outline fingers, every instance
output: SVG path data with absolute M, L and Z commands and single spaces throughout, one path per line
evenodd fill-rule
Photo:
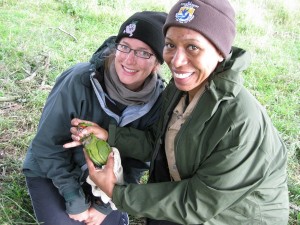
M 77 127 L 71 127 L 70 130 L 71 134 L 77 136 L 83 135 L 82 134 L 82 132 L 80 130 L 79 131 Z
M 79 146 L 80 146 L 83 144 L 79 141 L 72 141 L 74 142 L 70 142 L 63 145 L 63 147 L 67 149 L 67 148 L 71 148 Z
M 81 141 L 80 143 L 81 138 L 85 135 L 80 132 L 77 131 L 79 130 L 75 127 L 73 127 L 70 129 L 71 133 L 71 137 L 73 140 L 73 142 L 70 142 L 63 145 L 64 148 L 71 148 L 76 147 L 82 145 Z
M 82 136 L 83 136 L 93 133 L 96 137 L 106 141 L 108 138 L 108 132 L 104 129 L 98 125 L 96 124 L 91 126 L 85 127 L 85 128 L 81 130 L 80 134 L 77 135 Z
M 92 207 L 90 208 L 89 209 L 89 218 L 83 222 L 87 223 L 85 224 L 88 225 L 97 225 L 101 224 L 106 217 L 107 216 L 103 214 Z
M 71 219 L 76 220 L 81 222 L 89 218 L 89 214 L 88 210 L 87 210 L 83 212 L 78 214 L 68 214 Z
M 108 132 L 97 124 L 93 122 L 85 120 L 77 119 L 79 118 L 75 118 L 71 120 L 71 125 L 74 127 L 71 127 L 70 131 L 72 134 L 72 139 L 75 141 L 80 141 L 81 138 L 92 133 L 97 137 L 101 139 L 106 141 L 108 138 Z M 87 126 L 81 129 L 78 129 L 78 125 L 83 122 L 91 125 L 89 126 Z
M 86 149 L 83 150 L 86 161 L 88 168 L 90 174 L 92 174 L 95 170 L 96 169 L 93 163 L 87 154 L 85 150 Z
M 80 122 L 81 123 L 83 121 L 79 120 L 81 119 L 75 118 L 71 120 L 71 125 L 74 126 L 78 126 Z
M 76 126 L 76 127 L 81 123 L 85 123 L 93 125 L 97 125 L 95 123 L 90 121 L 84 120 L 77 118 L 75 118 L 71 120 L 71 124 L 72 126 Z
M 113 153 L 112 151 L 109 155 L 107 162 L 105 166 L 107 169 L 112 169 L 113 171 L 114 163 L 114 158 Z
M 85 223 L 85 225 L 88 225 L 93 223 L 93 218 L 91 216 L 84 221 Z
M 110 154 L 109 158 L 108 159 L 108 163 L 101 169 L 96 168 L 93 163 L 90 159 L 85 151 L 84 150 L 85 157 L 89 172 L 89 177 L 95 184 L 97 186 L 109 197 L 112 198 L 112 195 L 114 187 L 117 181 L 117 179 L 115 175 L 113 170 L 114 162 L 113 154 Z

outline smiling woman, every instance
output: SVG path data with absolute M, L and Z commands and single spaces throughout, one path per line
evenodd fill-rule
M 59 76 L 47 100 L 42 114 L 37 133 L 28 149 L 24 163 L 23 168 L 34 211 L 38 221 L 46 225 L 77 225 L 81 224 L 92 225 L 98 224 L 107 225 L 128 225 L 128 214 L 120 211 L 113 211 L 109 204 L 104 204 L 99 197 L 93 195 L 90 185 L 85 182 L 88 172 L 81 146 L 71 151 L 65 151 L 62 145 L 70 141 L 70 135 L 71 121 L 74 117 L 84 119 L 107 128 L 112 125 L 132 127 L 142 130 L 146 129 L 158 119 L 161 102 L 161 94 L 164 88 L 164 84 L 158 70 L 163 61 L 162 55 L 163 53 L 164 39 L 162 28 L 166 18 L 166 12 L 142 11 L 132 15 L 122 24 L 117 35 L 109 37 L 92 56 L 90 62 L 84 63 L 79 63 L 65 71 Z M 124 179 L 126 183 L 139 183 L 141 177 L 145 171 L 149 169 L 149 163 L 134 159 L 130 157 L 122 158 L 122 164 L 124 171 Z
M 118 78 L 124 86 L 133 91 L 141 90 L 144 83 L 146 88 L 149 83 L 145 83 L 146 78 L 151 74 L 155 74 L 158 70 L 159 64 L 158 60 L 152 52 L 151 48 L 144 42 L 134 38 L 129 38 L 126 37 L 122 38 L 117 46 L 117 51 L 115 55 L 115 65 L 116 73 L 118 74 Z M 135 46 L 135 50 L 131 49 L 130 45 L 131 46 Z
M 207 80 L 218 64 L 224 60 L 224 56 L 217 50 L 211 42 L 198 32 L 187 28 L 174 26 L 176 27 L 170 27 L 166 36 L 166 46 L 164 49 L 164 58 L 172 72 L 175 84 L 177 88 L 184 91 L 188 91 L 189 95 L 189 101 L 191 101 L 194 96 L 203 85 L 205 85 Z

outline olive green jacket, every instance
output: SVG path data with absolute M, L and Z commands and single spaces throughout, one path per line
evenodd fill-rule
M 130 214 L 160 220 L 165 220 L 180 224 L 231 225 L 287 225 L 289 204 L 288 198 L 286 164 L 287 160 L 287 151 L 265 110 L 251 94 L 242 86 L 241 72 L 247 67 L 250 60 L 249 54 L 243 50 L 233 47 L 233 53 L 230 59 L 218 66 L 212 75 L 204 93 L 191 114 L 178 133 L 175 140 L 175 156 L 178 170 L 182 180 L 178 182 L 170 181 L 164 151 L 164 136 L 171 113 L 178 102 L 183 93 L 177 89 L 172 80 L 163 93 L 163 101 L 162 114 L 159 121 L 147 132 L 131 129 L 110 127 L 109 143 L 119 149 L 122 155 L 127 155 L 142 160 L 152 159 L 150 174 L 150 184 L 142 185 L 115 186 L 113 193 L 113 201 L 118 209 L 126 211 Z

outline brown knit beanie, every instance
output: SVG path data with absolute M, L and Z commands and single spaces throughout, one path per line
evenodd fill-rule
M 179 0 L 172 8 L 169 13 L 165 24 L 163 30 L 165 36 L 167 31 L 170 26 L 176 26 L 188 28 L 194 30 L 198 32 L 204 36 L 220 51 L 222 55 L 226 58 L 230 52 L 233 41 L 235 37 L 236 30 L 235 29 L 235 14 L 234 10 L 230 4 L 227 0 Z
M 163 57 L 163 49 L 165 44 L 164 40 L 164 36 L 162 30 L 164 24 L 168 13 L 163 12 L 147 11 L 141 11 L 143 12 L 138 12 L 134 14 L 123 23 L 120 28 L 118 34 L 116 38 L 116 44 L 124 37 L 134 38 L 142 41 L 149 45 L 154 52 L 157 58 L 161 64 L 164 62 Z

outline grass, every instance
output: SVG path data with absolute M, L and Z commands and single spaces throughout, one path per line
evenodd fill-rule
M 0 225 L 17 224 L 37 224 L 34 218 L 21 169 L 22 162 L 28 145 L 34 136 L 45 100 L 57 76 L 64 70 L 78 62 L 88 61 L 92 54 L 107 37 L 117 33 L 119 25 L 130 15 L 137 11 L 146 10 L 158 10 L 167 12 L 176 0 L 161 1 L 155 0 L 140 1 L 136 0 L 87 1 L 81 0 L 44 0 L 36 1 L 0 0 L 0 176 Z M 289 225 L 300 224 L 299 208 L 300 204 L 300 103 L 300 28 L 299 1 L 295 0 L 255 0 L 247 2 L 240 0 L 231 0 L 236 11 L 237 23 L 237 36 L 234 44 L 252 52 L 252 63 L 250 67 L 244 74 L 245 84 L 265 107 L 283 138 L 289 150 L 288 170 L 291 207 Z M 168 70 L 165 65 L 161 71 L 169 76 Z M 132 224 L 139 224 L 138 219 L 133 219 Z

